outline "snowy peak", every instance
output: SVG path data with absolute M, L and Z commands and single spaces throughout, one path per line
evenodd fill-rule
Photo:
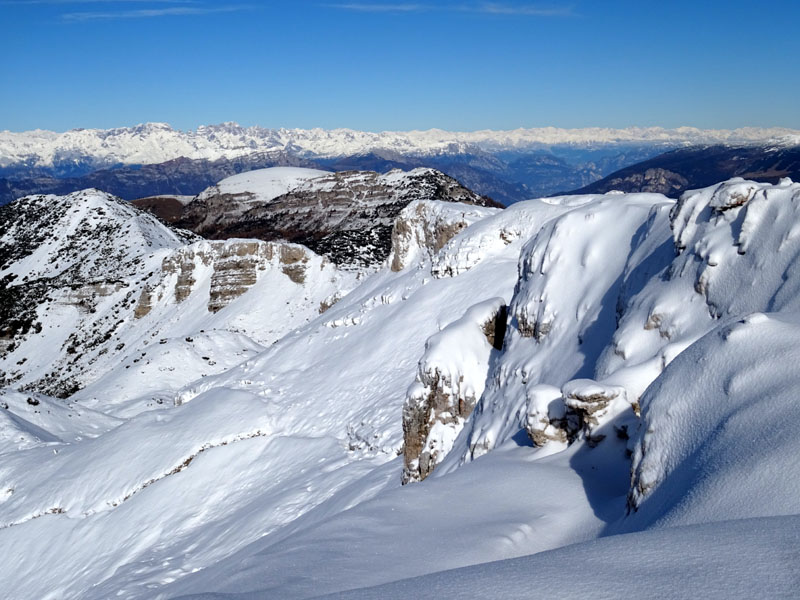
M 265 203 L 298 187 L 306 180 L 324 176 L 329 173 L 323 170 L 292 167 L 274 167 L 272 168 L 254 170 L 232 176 L 221 181 L 217 184 L 208 188 L 198 195 L 197 199 L 202 201 L 212 196 L 226 195 L 253 194 L 253 202 Z
M 42 278 L 65 278 L 81 279 L 113 277 L 113 273 L 128 273 L 131 264 L 143 255 L 161 249 L 175 248 L 185 243 L 193 235 L 169 229 L 152 216 L 106 193 L 91 189 L 63 196 L 35 196 L 24 198 L 0 210 L 3 235 L 0 239 L 0 277 L 21 274 L 31 279 Z
M 181 246 L 195 238 L 193 234 L 170 229 L 153 217 L 118 199 L 97 190 L 85 190 L 62 197 L 38 196 L 24 198 L 0 209 L 0 292 L 3 321 L 0 343 L 0 374 L 8 383 L 24 379 L 27 375 L 42 382 L 41 388 L 57 396 L 74 391 L 70 367 L 88 347 L 108 346 L 114 332 L 122 322 L 115 319 L 133 298 L 136 287 L 159 261 L 159 256 Z M 100 316 L 97 311 L 106 304 L 115 305 L 107 314 Z M 15 356 L 27 359 L 15 365 Z
M 350 285 L 328 261 L 301 246 L 252 240 L 203 241 L 188 231 L 171 229 L 133 205 L 96 190 L 86 190 L 65 196 L 33 196 L 0 208 L 3 235 L 0 239 L 0 379 L 5 384 L 62 397 L 72 395 L 115 367 L 113 378 L 131 383 L 134 373 L 144 380 L 129 388 L 141 393 L 154 383 L 167 388 L 230 366 L 246 347 L 250 353 L 277 339 L 293 326 L 317 316 L 324 300 Z M 213 359 L 193 349 L 194 343 L 178 341 L 200 329 L 221 330 L 210 334 L 210 347 L 231 344 L 236 348 L 226 360 Z M 149 369 L 137 364 L 152 344 L 161 341 L 187 361 L 183 373 L 168 377 L 174 370 L 166 353 Z M 255 297 L 267 294 L 271 301 L 252 306 Z
M 731 130 L 705 130 L 689 127 L 667 129 L 658 127 L 615 129 L 606 128 L 562 129 L 550 127 L 501 131 L 450 132 L 439 130 L 373 133 L 346 129 L 267 129 L 259 127 L 242 127 L 235 123 L 203 126 L 193 131 L 178 131 L 163 123 L 149 123 L 130 127 L 106 130 L 78 129 L 60 133 L 39 130 L 24 132 L 0 131 L 0 167 L 23 163 L 33 167 L 49 167 L 83 161 L 90 162 L 97 167 L 116 164 L 154 164 L 181 157 L 204 159 L 234 158 L 255 152 L 274 150 L 288 150 L 303 156 L 330 157 L 363 154 L 376 150 L 385 150 L 405 154 L 458 153 L 466 147 L 476 147 L 489 151 L 512 150 L 557 145 L 575 145 L 582 146 L 641 143 L 668 144 L 751 143 L 781 139 L 789 141 L 800 132 L 784 128 L 746 128 Z
M 188 215 L 204 215 L 202 222 L 183 224 L 204 235 L 213 237 L 213 230 L 221 224 L 227 224 L 237 221 L 249 210 L 270 202 L 297 188 L 308 179 L 314 179 L 327 175 L 326 171 L 312 169 L 289 167 L 274 167 L 250 171 L 229 177 L 207 188 L 194 198 L 195 205 L 183 210 Z

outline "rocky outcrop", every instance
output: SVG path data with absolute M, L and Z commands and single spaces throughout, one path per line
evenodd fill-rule
M 525 428 L 535 447 L 542 447 L 550 443 L 568 445 L 579 439 L 584 439 L 591 447 L 603 441 L 609 432 L 598 431 L 604 426 L 613 422 L 617 436 L 627 440 L 639 414 L 638 400 L 632 399 L 624 387 L 606 384 L 586 379 L 568 381 L 561 389 L 547 385 L 532 385 L 527 390 L 527 409 Z
M 680 174 L 661 168 L 649 168 L 640 173 L 633 173 L 624 177 L 609 177 L 606 183 L 607 187 L 611 190 L 646 192 L 660 193 L 672 197 L 686 189 L 689 183 L 687 179 Z
M 401 211 L 414 200 L 436 200 L 484 206 L 496 205 L 491 200 L 477 195 L 442 173 L 431 169 L 416 169 L 407 173 L 397 170 L 384 174 L 357 171 L 333 173 L 295 182 L 289 191 L 264 202 L 258 202 L 258 190 L 239 190 L 234 194 L 228 192 L 224 182 L 200 195 L 186 206 L 183 217 L 175 223 L 211 239 L 254 238 L 268 241 L 283 240 L 303 244 L 339 265 L 358 267 L 376 265 L 384 261 L 390 253 L 394 223 Z
M 144 289 L 138 300 L 134 314 L 137 319 L 147 316 L 156 302 L 169 297 L 179 304 L 197 291 L 199 278 L 210 278 L 207 311 L 214 313 L 224 308 L 256 284 L 261 273 L 271 269 L 277 270 L 297 285 L 306 281 L 306 271 L 313 255 L 309 250 L 299 245 L 280 243 L 271 243 L 254 240 L 228 240 L 224 241 L 203 241 L 179 249 L 164 258 L 161 267 L 161 275 L 157 283 Z
M 182 216 L 184 206 L 194 197 L 186 195 L 160 195 L 135 199 L 131 203 L 136 207 L 151 213 L 158 217 L 162 221 L 168 224 L 172 224 Z
M 495 298 L 471 307 L 465 315 L 428 340 L 425 353 L 420 361 L 415 383 L 409 388 L 403 410 L 404 462 L 402 480 L 404 484 L 425 479 L 450 451 L 457 436 L 474 408 L 484 389 L 489 359 L 493 350 L 501 347 L 507 316 L 506 307 L 502 299 Z
M 392 271 L 400 271 L 425 259 L 429 260 L 451 240 L 458 233 L 473 223 L 494 213 L 495 209 L 432 201 L 420 201 L 413 202 L 403 209 L 395 221 L 392 231 L 389 263 Z

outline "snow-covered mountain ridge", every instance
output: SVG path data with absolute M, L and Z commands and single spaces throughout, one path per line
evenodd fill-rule
M 212 239 L 255 238 L 267 241 L 284 240 L 303 244 L 342 267 L 358 268 L 379 266 L 389 256 L 393 226 L 400 212 L 410 203 L 416 201 L 441 201 L 480 206 L 500 207 L 496 203 L 471 191 L 452 178 L 436 170 L 419 168 L 406 172 L 395 170 L 382 174 L 369 171 L 347 171 L 332 173 L 310 169 L 280 167 L 247 172 L 226 179 L 206 189 L 184 206 L 180 217 L 173 224 Z
M 157 398 L 160 389 L 174 389 L 177 381 L 219 371 L 281 337 L 297 323 L 317 315 L 326 298 L 347 289 L 352 276 L 339 273 L 330 262 L 300 245 L 252 240 L 206 241 L 187 231 L 169 229 L 147 213 L 97 190 L 86 190 L 63 197 L 39 196 L 22 199 L 0 209 L 0 307 L 4 318 L 0 338 L 0 373 L 4 384 L 66 398 L 102 378 L 115 389 L 124 388 L 124 382 L 139 378 L 135 395 L 149 388 Z M 165 357 L 169 354 L 193 367 L 182 373 L 177 365 L 149 367 L 153 353 Z M 257 298 L 268 291 L 270 300 L 259 302 Z M 117 393 L 117 399 L 129 395 L 130 391 Z
M 453 589 L 478 598 L 500 591 L 527 597 L 542 590 L 564 597 L 628 598 L 630 588 L 677 599 L 695 593 L 717 598 L 792 597 L 798 588 L 795 565 L 800 472 L 796 431 L 800 308 L 800 185 L 785 179 L 773 185 L 734 179 L 670 199 L 660 194 L 596 194 L 523 201 L 503 210 L 418 199 L 401 210 L 393 226 L 390 255 L 378 269 L 349 279 L 297 245 L 289 262 L 253 241 L 195 242 L 158 249 L 160 262 L 139 253 L 153 272 L 129 301 L 130 321 L 153 319 L 174 333 L 139 353 L 116 355 L 117 365 L 65 401 L 9 388 L 2 392 L 0 411 L 0 545 L 14 549 L 0 565 L 0 580 L 20 598 L 309 597 L 396 582 L 382 589 L 351 592 L 357 597 L 446 597 Z M 260 259 L 267 275 L 217 313 L 208 309 L 215 272 L 241 257 L 249 264 L 230 269 L 245 279 Z M 256 336 L 265 313 L 288 323 L 270 345 L 238 345 Z M 201 368 L 180 354 L 199 342 L 221 369 Z M 297 318 L 285 312 L 295 303 L 309 308 L 329 289 L 337 292 Z M 9 262 L 20 266 L 48 242 L 37 241 Z M 282 271 L 299 263 L 306 266 L 302 286 Z M 582 582 L 569 584 L 578 564 Z M 271 273 L 276 287 L 259 287 Z
M 440 130 L 374 133 L 347 129 L 268 129 L 260 127 L 243 127 L 231 122 L 185 131 L 177 130 L 164 123 L 150 123 L 114 129 L 78 129 L 60 133 L 42 130 L 22 132 L 0 131 L 0 167 L 23 164 L 29 167 L 53 167 L 60 164 L 90 163 L 96 168 L 121 164 L 156 164 L 181 157 L 212 160 L 238 157 L 258 152 L 277 150 L 304 157 L 332 157 L 365 154 L 375 150 L 386 150 L 403 154 L 456 154 L 473 148 L 490 151 L 527 149 L 558 145 L 592 146 L 596 145 L 645 143 L 679 145 L 722 143 L 798 143 L 800 131 L 783 128 L 745 128 L 730 130 L 706 130 L 689 127 L 671 129 L 653 127 L 562 129 L 551 127 L 499 131 L 451 132 Z

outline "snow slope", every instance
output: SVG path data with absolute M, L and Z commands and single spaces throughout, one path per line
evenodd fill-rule
M 252 196 L 252 202 L 265 203 L 292 190 L 308 179 L 328 175 L 328 172 L 315 169 L 292 167 L 275 167 L 267 169 L 260 169 L 235 175 L 225 179 L 201 193 L 196 199 L 204 200 L 211 196 L 221 194 L 231 195 L 248 194 Z
M 752 519 L 637 533 L 601 539 L 527 557 L 487 563 L 326 597 L 352 600 L 378 598 L 389 600 L 410 598 L 433 599 L 445 597 L 527 599 L 532 597 L 553 598 L 595 598 L 599 600 L 613 600 L 629 598 L 654 598 L 674 600 L 696 597 L 719 600 L 753 597 L 783 599 L 795 598 L 800 584 L 794 563 L 800 527 L 800 518 L 794 517 Z M 565 576 L 564 569 L 572 569 L 576 564 L 581 576 Z
M 318 315 L 321 304 L 330 296 L 349 289 L 356 275 L 339 273 L 330 262 L 299 245 L 248 240 L 202 241 L 189 232 L 172 230 L 133 206 L 94 189 L 63 196 L 40 196 L 23 199 L 2 209 L 3 234 L 0 238 L 0 275 L 4 334 L 0 342 L 0 373 L 8 385 L 65 397 L 80 391 L 82 400 L 118 406 L 124 401 L 148 395 L 148 401 L 164 402 L 162 391 L 179 388 L 195 378 L 221 372 L 257 353 L 296 326 Z M 98 378 L 108 382 L 93 387 Z
M 311 597 L 361 588 L 349 597 L 532 595 L 566 597 L 794 597 L 800 588 L 795 572 L 799 509 L 794 365 L 800 322 L 797 306 L 800 186 L 784 179 L 778 186 L 733 180 L 671 200 L 657 194 L 609 194 L 527 201 L 502 211 L 416 201 L 404 209 L 394 227 L 391 257 L 378 271 L 335 285 L 344 295 L 307 322 L 296 321 L 273 342 L 218 372 L 171 384 L 156 402 L 132 393 L 142 380 L 126 381 L 120 372 L 96 380 L 89 396 L 70 398 L 66 410 L 82 413 L 78 427 L 51 408 L 60 401 L 7 391 L 0 450 L 0 545 L 15 549 L 0 565 L 0 581 L 20 598 Z M 425 481 L 400 484 L 410 462 L 403 408 L 426 398 L 435 398 L 428 448 L 439 452 Z M 154 315 L 183 289 L 164 264 L 145 296 Z M 168 253 L 201 275 L 203 241 Z M 216 360 L 238 342 L 207 338 L 191 333 Z M 269 292 L 251 296 L 252 288 L 210 319 L 249 297 L 237 319 L 270 299 Z M 483 327 L 507 307 L 507 330 Z M 186 301 L 207 305 L 211 296 L 191 291 Z M 307 276 L 326 266 L 309 256 Z M 189 316 L 185 327 L 207 328 Z M 283 302 L 307 300 L 302 292 Z
M 124 587 L 124 595 L 152 597 L 153 589 L 196 568 L 202 568 L 292 522 L 343 489 L 332 502 L 340 510 L 376 492 L 387 480 L 369 483 L 372 469 L 394 459 L 401 444 L 400 411 L 426 337 L 455 318 L 471 303 L 479 280 L 498 293 L 510 294 L 515 279 L 517 248 L 511 246 L 502 258 L 455 279 L 433 280 L 424 269 L 377 273 L 311 323 L 281 339 L 262 354 L 221 375 L 201 378 L 174 396 L 174 401 L 130 416 L 103 441 L 34 454 L 21 453 L 4 469 L 0 486 L 16 490 L 3 506 L 4 519 L 12 525 L 0 531 L 5 543 L 23 545 L 33 552 L 2 575 L 22 596 L 85 596 L 94 585 L 97 598 Z M 67 550 L 73 536 L 110 541 L 92 546 L 92 564 L 87 566 L 86 555 Z M 98 473 L 121 461 L 127 464 L 119 476 L 98 482 Z M 46 474 L 57 471 L 70 483 L 70 490 Z M 41 536 L 33 530 L 47 530 L 51 522 L 59 533 Z M 209 481 L 220 481 L 218 493 L 209 494 Z M 24 467 L 34 462 L 43 463 L 34 473 Z M 399 471 L 387 475 L 399 486 Z M 175 565 L 165 577 L 164 561 Z M 25 501 L 30 495 L 39 498 L 35 503 Z M 388 323 L 395 334 L 385 336 Z M 150 520 L 143 530 L 140 519 Z M 52 565 L 42 574 L 42 564 Z

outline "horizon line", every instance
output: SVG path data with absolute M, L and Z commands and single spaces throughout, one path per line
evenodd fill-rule
M 488 127 L 473 129 L 447 129 L 436 127 L 421 129 L 386 129 L 376 130 L 351 127 L 267 127 L 260 125 L 242 125 L 236 121 L 228 121 L 200 124 L 193 128 L 176 127 L 165 121 L 144 121 L 135 124 L 110 127 L 74 127 L 63 130 L 39 128 L 18 130 L 2 129 L 0 133 L 20 134 L 38 132 L 61 134 L 80 131 L 110 131 L 120 129 L 133 129 L 150 125 L 164 126 L 175 132 L 194 133 L 203 128 L 211 128 L 229 125 L 244 129 L 261 129 L 269 131 L 325 131 L 329 132 L 342 131 L 377 134 L 402 134 L 439 132 L 457 134 L 502 133 L 522 132 L 544 130 L 575 131 L 604 130 L 610 131 L 659 130 L 667 132 L 677 132 L 683 130 L 692 130 L 700 132 L 733 132 L 745 130 L 782 130 L 792 133 L 800 134 L 800 129 L 781 125 L 760 126 L 756 125 L 748 125 L 737 127 L 701 127 L 693 125 L 682 125 L 671 127 L 660 125 L 628 125 L 621 127 L 594 125 L 579 127 L 563 127 L 555 125 L 525 126 L 495 129 Z

